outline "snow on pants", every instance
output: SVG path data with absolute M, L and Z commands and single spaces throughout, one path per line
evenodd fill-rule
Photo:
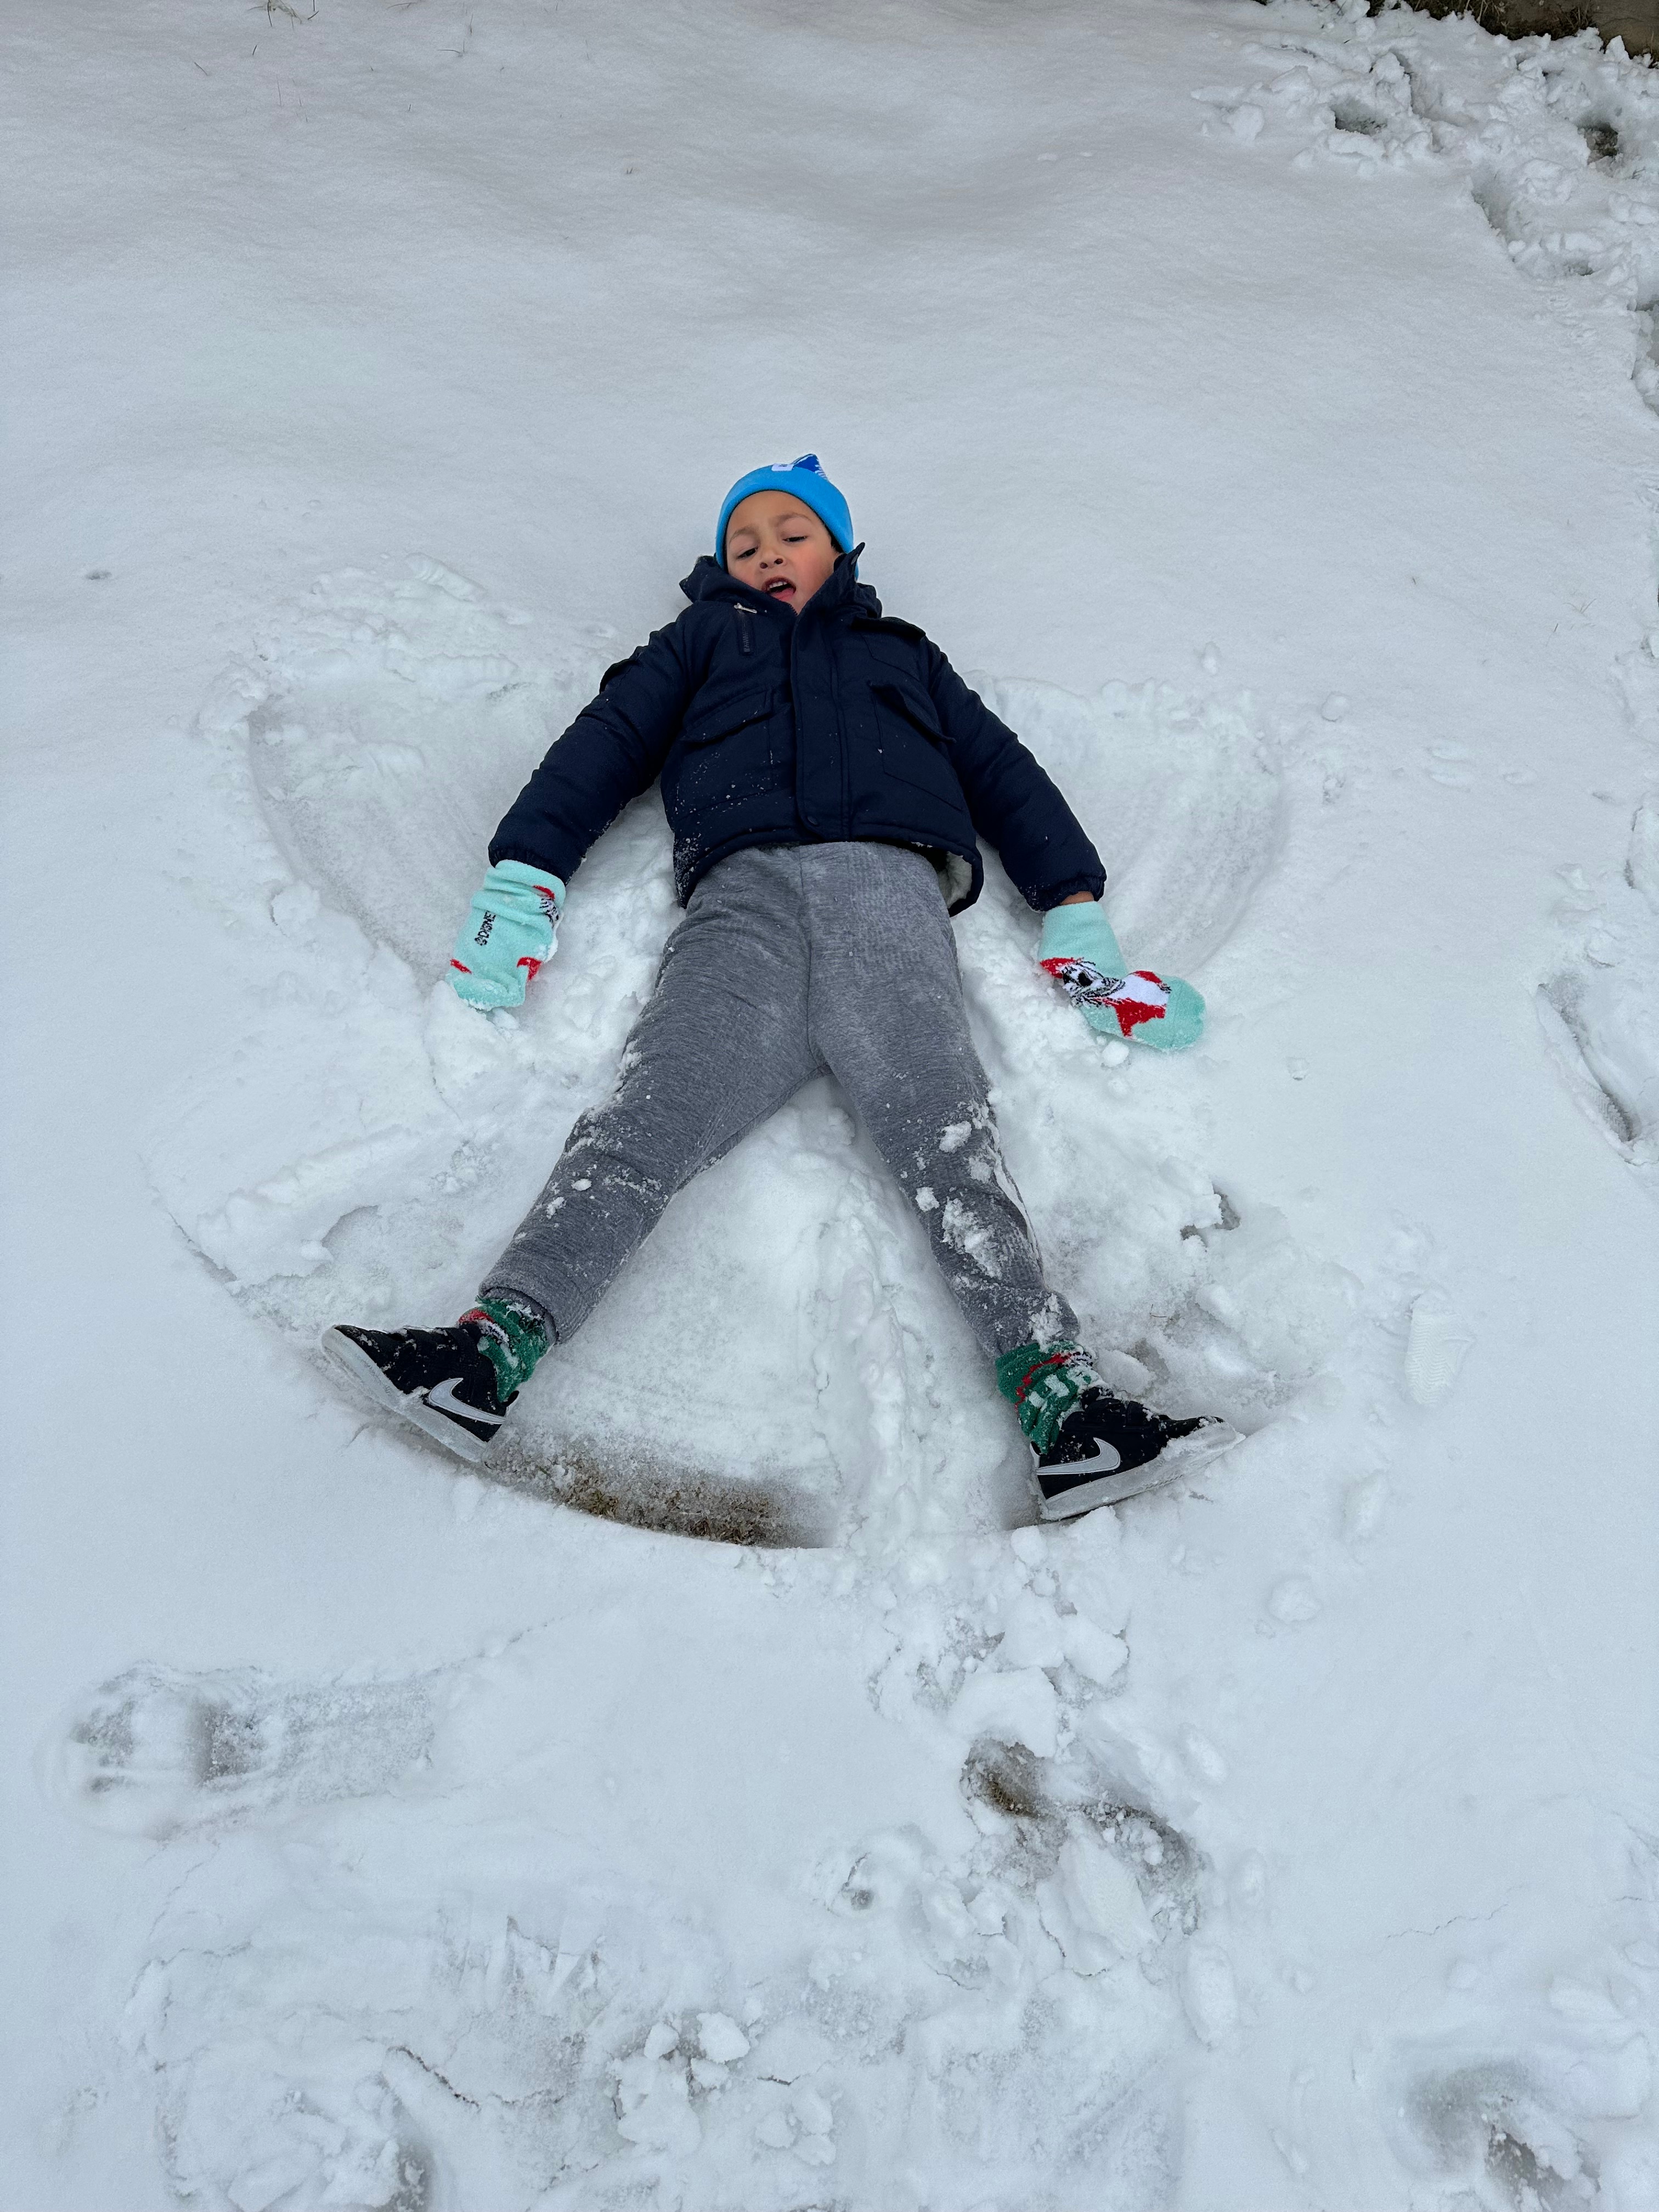
M 481 1294 L 527 1297 L 548 1316 L 558 1342 L 573 1336 L 680 1188 L 824 1070 L 835 1075 L 925 1225 L 945 1280 L 974 1333 L 992 1357 L 1029 1341 L 1076 1337 L 1073 1311 L 1045 1286 L 1034 1237 L 1003 1161 L 982 1068 L 968 1028 L 952 929 L 934 868 L 921 854 L 896 846 L 854 842 L 744 850 L 718 865 L 700 882 L 665 949 L 655 990 L 625 1047 L 615 1094 L 579 1118 L 548 1183 L 484 1281 Z

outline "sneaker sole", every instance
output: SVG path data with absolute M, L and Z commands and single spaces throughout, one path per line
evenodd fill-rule
M 477 1465 L 483 1461 L 489 1447 L 443 1413 L 428 1407 L 420 1395 L 400 1393 L 367 1352 L 337 1328 L 324 1331 L 319 1346 L 332 1364 L 350 1379 L 365 1397 L 399 1416 L 467 1463 Z
M 1170 1443 L 1155 1458 L 1133 1468 L 1106 1473 L 1091 1481 L 1079 1484 L 1049 1501 L 1038 1493 L 1038 1520 L 1047 1522 L 1071 1519 L 1185 1478 L 1243 1440 L 1242 1433 L 1219 1421 L 1210 1427 Z

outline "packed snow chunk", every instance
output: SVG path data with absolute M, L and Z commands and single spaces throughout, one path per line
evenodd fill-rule
M 1064 1654 L 1079 1673 L 1097 1685 L 1104 1686 L 1114 1680 L 1127 1662 L 1128 1648 L 1123 1637 L 1102 1628 L 1079 1613 L 1069 1617 L 1063 1624 Z
M 824 2166 L 835 2162 L 836 2149 L 833 2139 L 834 2112 L 827 2100 L 809 2086 L 799 2086 L 792 2092 L 789 2100 L 789 2115 L 799 2131 L 789 2146 L 796 2157 L 810 2166 Z
M 1026 1590 L 1006 1609 L 999 1656 L 1003 1665 L 1011 1669 L 1034 1668 L 1047 1669 L 1060 1666 L 1066 1655 L 1066 1625 L 1061 1622 L 1052 1602 Z
M 1207 2046 L 1221 2043 L 1238 2023 L 1239 2008 L 1232 1967 L 1227 1954 L 1214 1944 L 1194 1943 L 1188 1952 L 1182 1974 L 1182 1996 L 1187 2015 L 1194 2032 Z
M 1059 1741 L 1060 1702 L 1054 1686 L 1041 1668 L 1030 1666 L 1005 1671 L 988 1668 L 970 1676 L 949 1711 L 951 1727 L 965 1741 L 988 1735 L 1001 1742 L 1023 1744 L 1039 1758 L 1053 1757 Z
M 1060 1849 L 1055 1875 L 1039 1887 L 1039 1911 L 1043 1927 L 1060 1946 L 1071 1971 L 1084 1976 L 1097 1975 L 1124 1959 L 1136 1957 L 1156 1940 L 1157 1933 L 1134 1878 L 1120 1858 L 1091 1834 L 1070 1835 Z
M 696 2150 L 703 2137 L 701 2123 L 690 2106 L 688 2070 L 683 2063 L 672 2063 L 676 2040 L 672 2031 L 659 2023 L 653 2028 L 638 2056 L 614 2061 L 617 2131 L 641 2149 L 683 2157 Z
M 1659 799 L 1644 799 L 1634 811 L 1625 872 L 1626 882 L 1644 900 L 1656 915 L 1659 915 Z
M 1562 2079 L 1564 2100 L 1577 2116 L 1585 2118 L 1634 2118 L 1648 2108 L 1654 2086 L 1653 2052 L 1649 2039 L 1640 2033 L 1624 2037 L 1609 2050 L 1585 2053 L 1571 2062 Z
M 1342 1524 L 1344 1536 L 1352 1545 L 1364 1544 L 1375 1534 L 1381 1522 L 1389 1496 L 1386 1477 L 1377 1473 L 1361 1477 L 1350 1485 L 1344 1501 Z
M 737 2024 L 725 2014 L 715 2012 L 698 2014 L 699 2045 L 705 2058 L 718 2064 L 729 2065 L 746 2055 L 750 2047 L 749 2039 Z
M 1449 1395 L 1468 1352 L 1476 1340 L 1472 1331 L 1459 1319 L 1443 1293 L 1431 1291 L 1419 1295 L 1413 1304 L 1403 1366 L 1407 1391 L 1414 1402 L 1427 1408 L 1437 1406 Z
M 457 1115 L 477 1115 L 487 1106 L 520 1110 L 526 1075 L 534 1061 L 523 1032 L 464 1004 L 445 979 L 428 986 L 422 1036 L 439 1095 Z
M 809 2087 L 796 2088 L 791 2099 L 791 2110 L 802 2130 L 810 2135 L 826 2136 L 832 2131 L 834 2117 L 832 2107 L 823 2097 Z
M 433 2179 L 428 2154 L 410 2136 L 408 2118 L 384 2082 L 360 2071 L 368 2051 L 319 2053 L 301 2024 L 292 2023 L 287 2066 L 265 2063 L 245 2044 L 199 2051 L 193 2066 L 163 2068 L 159 2084 L 171 2176 L 188 2201 L 227 2203 L 237 2212 L 271 2212 L 272 2207 L 354 2207 L 367 2212 L 428 2203 Z M 180 2095 L 180 2076 L 188 2071 L 189 2094 Z
M 1181 1729 L 1179 1741 L 1183 1760 L 1196 1778 L 1212 1786 L 1218 1786 L 1227 1779 L 1229 1771 L 1225 1759 L 1205 1734 L 1194 1726 L 1188 1724 Z
M 1274 1585 L 1267 1599 L 1268 1610 L 1274 1620 L 1286 1625 L 1300 1625 L 1317 1618 L 1322 1609 L 1321 1601 L 1310 1580 L 1306 1576 L 1292 1575 L 1283 1578 Z
M 1277 1208 L 1250 1207 L 1230 1231 L 1211 1230 L 1186 1240 L 1200 1252 L 1204 1273 L 1194 1284 L 1190 1304 L 1146 1334 L 1193 1408 L 1218 1413 L 1248 1430 L 1258 1425 L 1313 1379 L 1346 1337 L 1358 1303 L 1358 1284 L 1347 1269 L 1307 1252 Z

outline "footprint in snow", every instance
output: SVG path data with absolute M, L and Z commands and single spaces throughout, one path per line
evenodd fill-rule
M 598 2212 L 660 2200 L 770 2212 L 889 2202 L 894 2171 L 926 2171 L 933 2202 L 1036 2204 L 1168 2203 L 1180 2172 L 1179 2078 L 1157 2061 L 1174 2014 L 1134 1966 L 1060 1979 L 1031 1899 L 947 1865 L 914 1830 L 872 1840 L 841 1894 L 775 1899 L 756 1936 L 762 1954 L 733 1962 L 700 1905 L 689 1910 L 655 1882 L 640 1890 L 608 1865 L 592 1881 L 550 1879 L 544 1826 L 495 1829 L 483 1856 L 475 1834 L 444 1833 L 411 1858 L 405 1824 L 388 1814 L 355 1823 L 349 1851 L 311 1853 L 302 1886 L 261 1881 L 272 1864 L 230 1839 L 198 1863 L 164 1912 L 121 2027 L 159 2107 L 161 2156 L 182 2200 L 246 2206 L 538 2206 Z
M 986 1738 L 974 1745 L 962 1769 L 961 1786 L 966 1801 L 1006 1826 L 1000 1832 L 1012 1863 L 1032 1882 L 1052 1879 L 1069 1844 L 1081 1840 L 1090 1854 L 1098 1845 L 1129 1878 L 1144 1913 L 1146 1936 L 1157 1942 L 1194 1934 L 1200 1918 L 1200 1887 L 1206 1863 L 1197 1845 L 1093 1759 L 1074 1753 L 1066 1761 L 1040 1760 L 1027 1747 Z M 1141 1915 L 1131 1911 L 1123 1925 L 1141 1929 Z
M 1493 2060 L 1422 2075 L 1410 2086 L 1399 2112 L 1411 2128 L 1419 2166 L 1426 2159 L 1439 2174 L 1462 2182 L 1474 2191 L 1468 2202 L 1508 2212 L 1565 2212 L 1596 2204 L 1600 2195 L 1595 2159 L 1553 2109 L 1527 2067 L 1510 2060 Z
M 943 2203 L 1164 2203 L 1171 2199 L 1180 2172 L 1179 2068 L 1167 2063 L 1180 2039 L 1179 2001 L 1156 1968 L 1159 1934 L 1133 1876 L 1101 1828 L 1050 1818 L 1047 1801 L 1020 1814 L 1002 1808 L 1028 1800 L 1019 1765 L 983 1790 L 995 1753 L 987 1753 L 967 1786 L 981 1833 L 966 1856 L 946 1857 L 915 1826 L 870 1836 L 849 1859 L 836 1860 L 830 1908 L 847 1923 L 844 1942 L 824 1942 L 815 1962 L 808 2011 L 834 2046 L 862 2054 L 884 2049 L 908 2085 L 903 2100 L 933 2114 L 929 2200 Z
M 181 2200 L 248 2207 L 371 2207 L 391 2212 L 562 2202 L 542 2193 L 560 2180 L 587 2185 L 585 2206 L 615 2203 L 605 2167 L 632 2160 L 617 2136 L 617 2068 L 649 2040 L 656 1997 L 625 1944 L 604 1941 L 582 1903 L 547 1894 L 544 1853 L 527 1843 L 495 1895 L 479 1867 L 453 1866 L 434 1895 L 399 1849 L 375 1856 L 376 1837 L 364 1831 L 365 1874 L 320 1857 L 302 1899 L 291 1887 L 267 1892 L 250 1867 L 226 1864 L 219 1889 L 197 1895 L 217 1934 L 203 1942 L 203 1922 L 185 1905 L 135 1984 L 122 2028 L 157 2100 L 161 2157 Z
M 1416 14 L 1394 12 L 1343 25 L 1340 37 L 1293 32 L 1260 42 L 1251 52 L 1274 64 L 1270 76 L 1249 88 L 1225 87 L 1195 94 L 1238 139 L 1273 149 L 1289 136 L 1302 140 L 1295 165 L 1372 168 L 1433 161 L 1462 180 L 1514 270 L 1550 284 L 1589 276 L 1631 304 L 1637 337 L 1634 382 L 1644 403 L 1659 412 L 1659 339 L 1646 241 L 1654 216 L 1653 155 L 1659 143 L 1659 99 L 1642 64 L 1616 64 L 1597 43 L 1557 39 L 1546 65 L 1524 40 L 1491 40 L 1474 72 L 1467 45 L 1461 45 L 1453 74 L 1442 65 L 1449 34 Z
M 1656 1195 L 1659 1197 L 1659 806 L 1650 800 L 1636 810 L 1623 872 L 1595 893 L 1571 871 L 1583 933 L 1577 954 L 1538 988 L 1534 1002 L 1546 1044 L 1576 1103 Z
M 45 1778 L 49 1792 L 65 1810 L 100 1827 L 161 1839 L 207 1825 L 277 1815 L 303 1806 L 392 1790 L 420 1766 L 437 1725 L 436 1676 L 384 1684 L 285 1686 L 254 1668 L 195 1674 L 158 1666 L 137 1666 L 101 1686 L 47 1751 Z

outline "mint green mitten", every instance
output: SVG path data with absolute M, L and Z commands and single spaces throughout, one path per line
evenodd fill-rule
M 1103 907 L 1097 901 L 1054 907 L 1045 915 L 1038 957 L 1041 964 L 1076 1003 L 1091 1028 L 1104 1035 L 1161 1050 L 1181 1049 L 1197 1042 L 1203 1029 L 1204 1000 L 1194 988 L 1181 979 L 1164 979 L 1149 970 L 1128 970 Z
M 491 866 L 461 928 L 450 963 L 450 980 L 458 994 L 468 1004 L 484 1010 L 516 1006 L 524 1001 L 527 984 L 553 953 L 566 887 L 556 875 L 509 860 Z

